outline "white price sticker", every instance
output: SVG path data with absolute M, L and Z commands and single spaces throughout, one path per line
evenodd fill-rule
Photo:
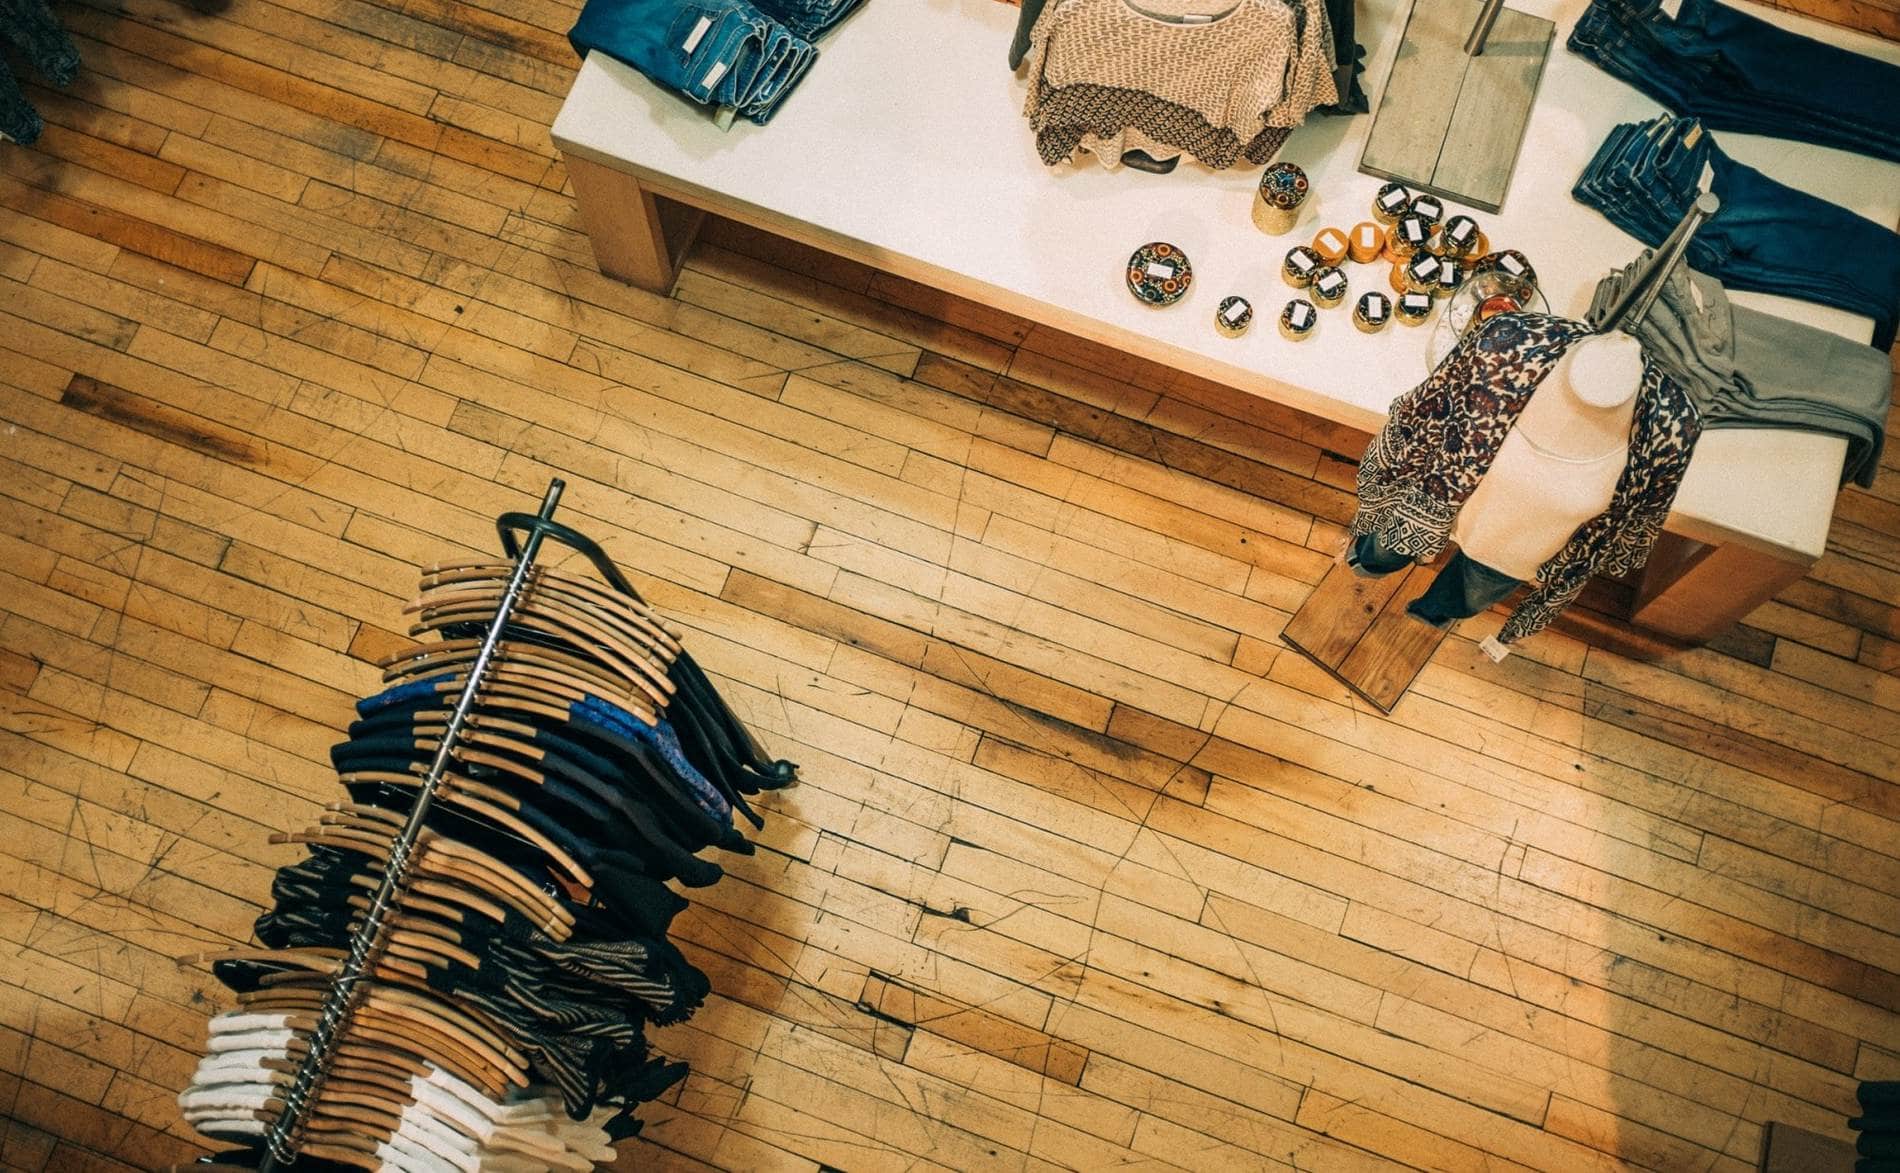
M 1236 302 L 1223 311 L 1222 316 L 1224 320 L 1230 324 L 1236 323 L 1247 313 L 1248 307 L 1245 302 Z
M 1145 264 L 1145 271 L 1147 276 L 1164 280 L 1173 278 L 1176 274 L 1174 265 L 1152 261 Z

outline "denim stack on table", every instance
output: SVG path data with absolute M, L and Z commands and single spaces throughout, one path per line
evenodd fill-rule
M 1726 156 L 1700 119 L 1662 115 L 1648 122 L 1620 125 L 1610 133 L 1572 190 L 1573 195 L 1646 244 L 1658 246 L 1684 216 L 1701 189 L 1712 190 L 1721 200 L 1721 209 L 1698 229 L 1687 256 L 1693 268 L 1720 279 L 1728 289 L 1777 294 L 1832 306 L 1874 319 L 1874 346 L 1884 351 L 1893 344 L 1900 307 L 1900 233 L 1773 179 Z
M 814 41 L 853 11 L 861 0 L 589 0 L 568 37 L 579 55 L 595 49 L 628 64 L 656 83 L 700 104 L 730 110 L 759 124 L 765 124 L 818 56 Z
M 1798 35 L 1712 0 L 1683 0 L 1673 19 L 1664 11 L 1662 0 L 1594 0 L 1569 37 L 1568 48 L 1650 96 L 1677 114 L 1696 116 L 1709 128 L 1798 140 L 1900 162 L 1900 67 Z

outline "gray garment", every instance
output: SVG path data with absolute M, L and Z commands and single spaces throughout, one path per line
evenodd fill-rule
M 1893 370 L 1887 354 L 1827 331 L 1731 304 L 1722 283 L 1682 264 L 1672 272 L 1644 320 L 1630 331 L 1655 363 L 1684 386 L 1696 404 L 1705 427 L 1783 427 L 1839 434 L 1849 442 L 1842 478 L 1870 488 L 1878 470 L 1892 391 Z M 1647 250 L 1633 264 L 1604 278 L 1597 287 L 1590 315 L 1601 311 L 1651 255 Z
M 1046 0 L 1020 0 L 1020 11 L 1016 30 L 1009 49 L 1009 65 L 1012 70 L 1019 68 L 1024 60 L 1030 47 L 1032 30 L 1045 5 Z

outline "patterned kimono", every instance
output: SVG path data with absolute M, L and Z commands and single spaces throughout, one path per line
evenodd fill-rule
M 1387 423 L 1365 452 L 1358 471 L 1359 508 L 1349 528 L 1352 535 L 1377 534 L 1385 548 L 1426 562 L 1436 557 L 1447 542 L 1456 514 L 1479 483 L 1530 396 L 1572 344 L 1593 333 L 1584 323 L 1548 315 L 1507 313 L 1474 327 L 1422 384 L 1393 401 Z M 1584 524 L 1539 570 L 1537 588 L 1517 606 L 1497 638 L 1507 645 L 1542 629 L 1576 598 L 1593 574 L 1626 574 L 1643 566 L 1660 534 L 1702 427 L 1696 409 L 1684 390 L 1646 359 L 1632 419 L 1628 460 L 1607 510 Z

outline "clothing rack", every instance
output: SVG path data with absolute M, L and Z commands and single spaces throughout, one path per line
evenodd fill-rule
M 564 488 L 563 480 L 553 477 L 525 541 L 514 554 L 514 568 L 455 705 L 443 736 L 407 819 L 391 843 L 388 863 L 363 921 L 352 938 L 345 962 L 331 985 L 301 1065 L 285 1097 L 285 1106 L 268 1134 L 259 1173 L 269 1173 L 296 1160 L 299 1136 L 313 1102 L 326 1078 L 335 1047 L 359 1001 L 368 969 L 387 941 L 389 911 L 406 887 L 416 855 L 415 845 L 489 667 L 495 649 L 546 535 Z
M 1601 334 L 1620 327 L 1628 329 L 1641 322 L 1659 295 L 1668 278 L 1684 257 L 1693 237 L 1702 224 L 1719 211 L 1722 202 L 1713 192 L 1703 191 L 1695 199 L 1686 213 L 1662 244 L 1651 253 L 1648 266 L 1636 274 L 1590 324 Z
M 238 1005 L 212 1017 L 204 1057 L 178 1102 L 186 1120 L 211 1140 L 240 1146 L 184 1166 L 288 1172 L 305 1169 L 577 1169 L 614 1160 L 614 1144 L 640 1131 L 634 1111 L 686 1075 L 686 1065 L 649 1049 L 644 1028 L 686 1021 L 711 993 L 709 980 L 668 938 L 668 924 L 689 902 L 667 884 L 705 888 L 724 873 L 699 851 L 754 852 L 736 819 L 765 826 L 746 798 L 796 782 L 796 764 L 770 758 L 683 645 L 683 636 L 644 600 L 601 546 L 553 518 L 565 485 L 552 478 L 537 513 L 504 512 L 495 521 L 502 557 L 454 557 L 424 568 L 407 647 L 379 658 L 382 686 L 357 702 L 347 737 L 329 753 L 347 795 L 303 829 L 272 834 L 272 843 L 308 845 L 306 859 L 276 869 L 268 909 L 253 925 L 258 944 L 182 957 L 181 964 L 210 964 Z M 543 557 L 549 540 L 582 556 L 596 574 Z

